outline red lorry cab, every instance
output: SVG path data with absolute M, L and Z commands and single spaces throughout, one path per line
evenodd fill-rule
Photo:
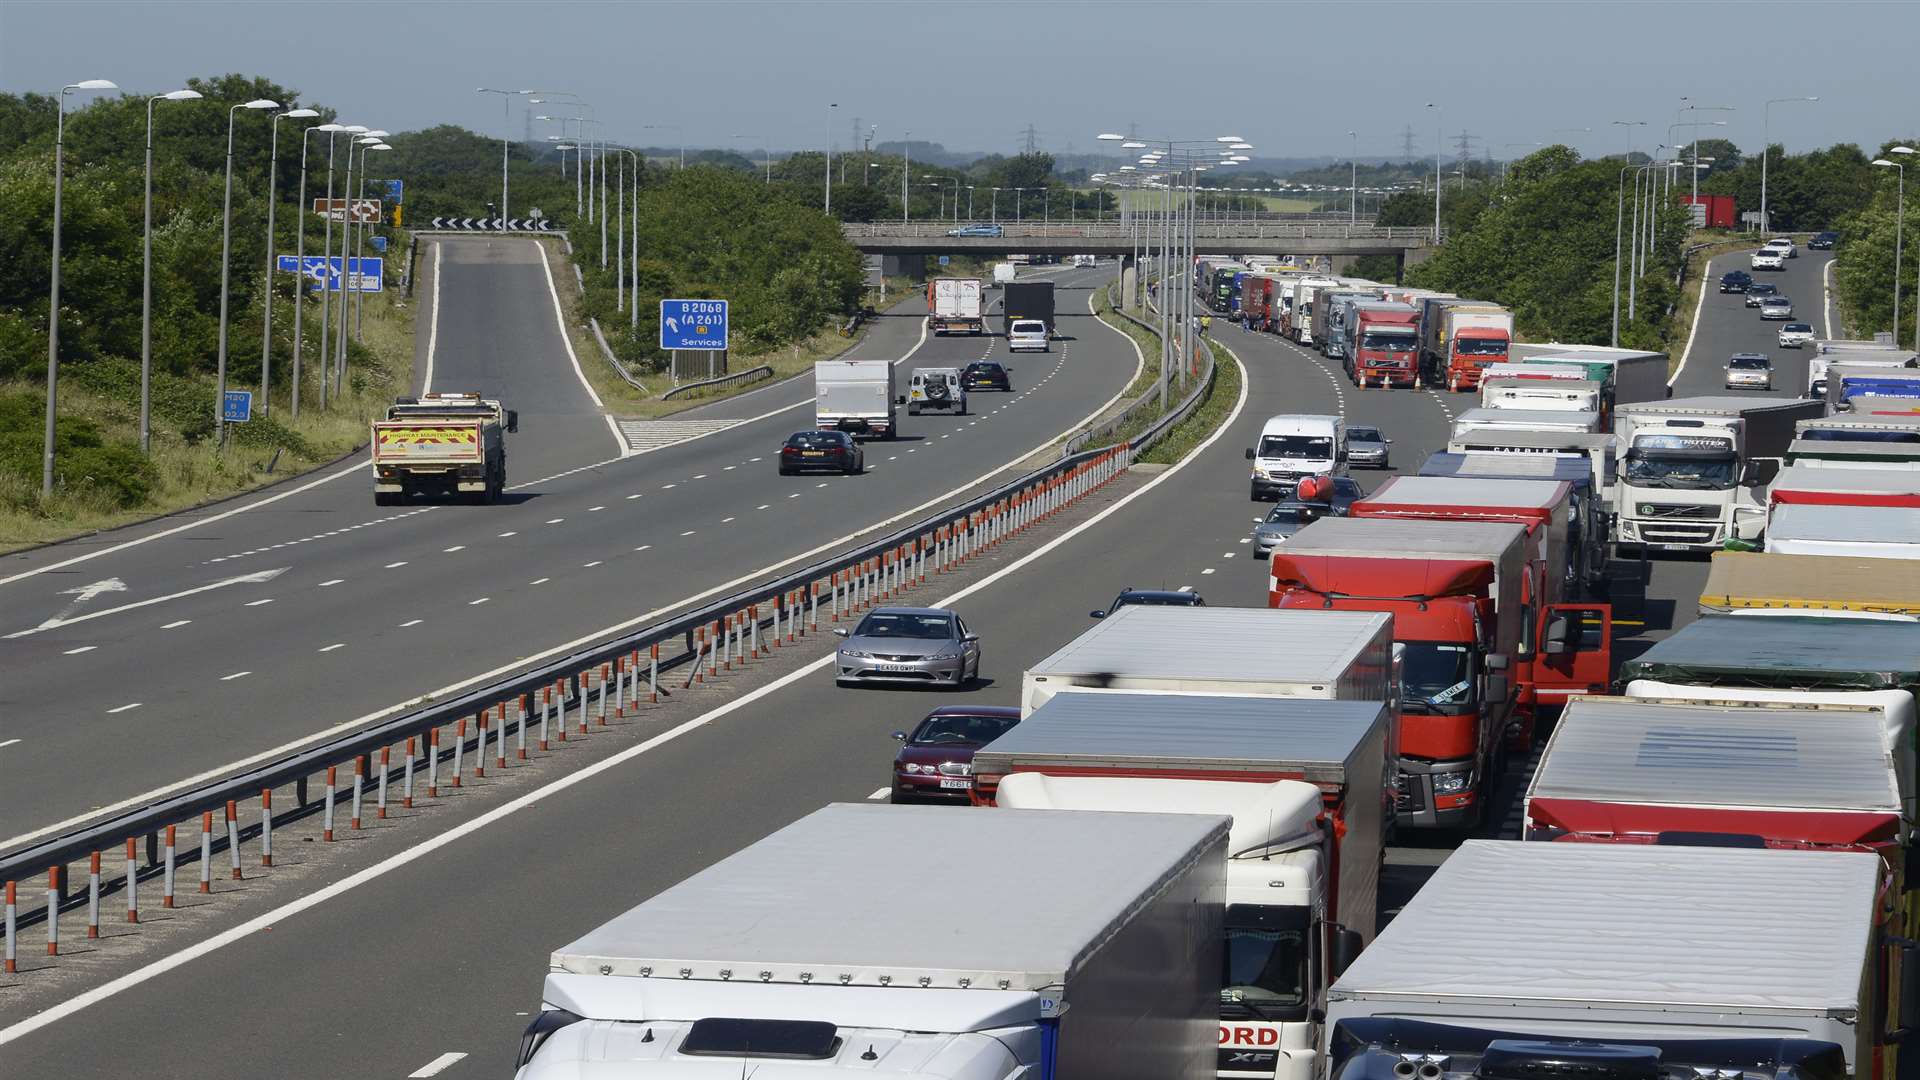
M 1354 309 L 1355 326 L 1353 332 L 1353 379 L 1362 388 L 1372 385 L 1414 388 L 1419 386 L 1418 362 L 1418 337 L 1419 309 L 1410 304 L 1378 302 L 1356 305 Z

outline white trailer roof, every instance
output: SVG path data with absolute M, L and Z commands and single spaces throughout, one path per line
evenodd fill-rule
M 1301 771 L 1308 781 L 1333 784 L 1345 783 L 1347 769 L 1373 737 L 1375 730 L 1390 725 L 1386 703 L 1255 696 L 1065 691 L 1052 696 L 1023 721 L 974 753 L 975 775 L 1005 773 L 1016 765 L 1072 764 L 1081 767 L 1098 764 L 1199 768 L 1222 772 Z
M 1842 506 L 1819 504 L 1788 503 L 1774 506 L 1769 512 L 1766 537 L 1767 550 L 1795 553 L 1793 549 L 1775 545 L 1795 541 L 1833 542 L 1887 545 L 1886 557 L 1920 557 L 1920 553 L 1905 554 L 1920 544 L 1920 507 Z M 1866 556 L 1864 550 L 1851 553 Z
M 1559 450 L 1566 448 L 1579 448 L 1582 453 L 1586 448 L 1598 446 L 1610 448 L 1617 445 L 1618 437 L 1609 432 L 1536 431 L 1537 430 L 1476 428 L 1461 431 L 1449 440 L 1450 445 L 1479 444 Z M 1509 413 L 1513 410 L 1494 410 Z
M 1847 1014 L 1856 1012 L 1882 863 L 1871 853 L 1468 840 L 1453 854 L 1329 990 L 1335 1000 L 1392 998 L 1656 1005 L 1679 1010 L 1768 1009 Z
M 1555 505 L 1565 499 L 1567 481 L 1450 476 L 1398 476 L 1390 479 L 1363 501 L 1376 505 L 1506 507 L 1535 509 Z
M 1057 811 L 955 812 L 948 808 L 835 804 L 816 811 L 625 912 L 552 954 L 551 968 L 580 974 L 848 985 L 1059 991 L 1083 963 L 1146 902 L 1205 853 L 1225 843 L 1226 817 L 1189 814 L 1115 814 Z M 940 865 L 939 885 L 930 888 L 923 875 L 898 872 L 897 858 L 914 853 L 929 855 Z
M 1390 638 L 1392 617 L 1386 613 L 1131 605 L 1111 614 L 1059 650 L 1028 668 L 1028 675 L 1124 674 L 1132 677 L 1264 684 L 1277 682 L 1328 683 L 1338 679 L 1382 634 Z
M 1419 518 L 1358 518 L 1326 517 L 1314 520 L 1286 541 L 1285 556 L 1365 556 L 1398 555 L 1421 558 L 1482 558 L 1497 562 L 1504 554 L 1523 541 L 1528 527 L 1517 522 L 1440 520 Z
M 1036 771 L 1012 773 L 999 780 L 994 803 L 1000 808 L 1219 814 L 1233 819 L 1228 842 L 1229 854 L 1279 846 L 1293 846 L 1318 840 L 1322 834 L 1315 826 L 1326 805 L 1322 789 L 1311 783 L 1290 779 L 1262 782 L 1146 776 L 1059 776 Z
M 1461 425 L 1520 424 L 1533 424 L 1541 427 L 1564 426 L 1570 423 L 1583 420 L 1589 424 L 1598 422 L 1598 414 L 1591 411 L 1561 410 L 1536 410 L 1477 407 L 1461 412 L 1454 421 L 1457 430 Z
M 1803 408 L 1811 399 L 1772 399 L 1723 395 L 1703 395 L 1654 401 L 1638 402 L 1619 405 L 1616 414 L 1643 415 L 1687 415 L 1740 416 L 1773 409 Z
M 1794 491 L 1857 494 L 1920 495 L 1920 470 L 1822 468 L 1802 465 L 1792 465 L 1780 470 L 1769 487 L 1770 492 Z
M 1620 803 L 1783 810 L 1860 810 L 1899 814 L 1902 808 L 1891 756 L 1883 743 L 1883 711 L 1865 708 L 1806 708 L 1764 703 L 1714 705 L 1667 702 L 1641 698 L 1578 698 L 1569 702 L 1553 733 L 1526 796 Z

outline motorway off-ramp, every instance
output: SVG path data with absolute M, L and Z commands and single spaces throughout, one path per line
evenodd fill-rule
M 942 701 L 1015 704 L 1020 670 L 1085 629 L 1087 614 L 1124 585 L 1193 586 L 1214 604 L 1263 605 L 1266 568 L 1240 542 L 1263 507 L 1248 501 L 1243 451 L 1273 412 L 1342 410 L 1352 421 L 1378 423 L 1394 438 L 1395 466 L 1409 471 L 1444 441 L 1450 417 L 1468 404 L 1465 394 L 1357 391 L 1336 376 L 1337 366 L 1278 340 L 1225 327 L 1220 334 L 1247 363 L 1247 399 L 1224 434 L 1185 466 L 1088 529 L 957 605 L 984 636 L 986 685 L 961 696 L 840 690 L 818 670 L 598 776 L 594 776 L 258 934 L 140 984 L 86 1013 L 30 1034 L 0 1054 L 85 1068 L 109 1064 L 94 1034 L 103 1023 L 140 1051 L 148 1075 L 226 1078 L 306 1074 L 318 1066 L 359 1075 L 402 1075 L 446 1053 L 465 1054 L 443 1076 L 504 1075 L 552 950 L 619 911 L 826 802 L 865 799 L 884 786 L 894 744 L 886 737 Z M 1725 353 L 1758 345 L 1763 333 L 1755 314 L 1716 294 L 1708 297 L 1693 355 L 1675 394 L 1709 393 Z M 1647 596 L 1667 604 L 1627 632 L 1652 638 L 1689 613 L 1702 563 L 1653 561 Z M 235 1017 L 253 1034 L 237 1059 L 210 1052 L 205 1033 L 176 1019 L 179 1001 L 193 1001 L 204 1014 Z M 941 852 L 931 849 L 883 853 L 875 871 L 912 875 L 940 888 Z M 1437 862 L 1445 848 L 1415 840 L 1415 850 L 1395 853 L 1399 862 Z M 1804 256 L 1786 276 L 1795 289 L 1818 272 Z M 1402 873 L 1389 888 L 1411 889 L 1420 875 Z
M 868 445 L 869 476 L 777 477 L 773 457 L 787 432 L 810 426 L 811 379 L 800 378 L 675 417 L 745 422 L 716 433 L 623 460 L 605 418 L 592 406 L 559 330 L 547 272 L 532 240 L 439 240 L 441 280 L 426 279 L 419 296 L 440 295 L 437 322 L 423 311 L 421 334 L 436 334 L 432 387 L 493 393 L 521 411 L 521 433 L 509 438 L 510 495 L 501 506 L 435 504 L 375 509 L 363 457 L 279 493 L 0 561 L 0 635 L 22 633 L 53 617 L 76 621 L 0 641 L 0 705 L 9 715 L 0 763 L 9 779 L 0 807 L 0 849 L 193 777 L 278 749 L 608 628 L 725 588 L 931 502 L 959 501 L 955 490 L 990 476 L 1084 419 L 1124 388 L 1139 363 L 1130 341 L 1086 314 L 1090 287 L 1111 269 L 1061 275 L 1062 342 L 1051 352 L 1012 359 L 1014 393 L 974 395 L 971 416 L 902 417 L 903 438 Z M 883 315 L 852 356 L 907 361 L 906 368 L 1007 358 L 1001 337 L 925 337 L 912 299 Z M 124 587 L 83 599 L 67 590 L 109 580 Z

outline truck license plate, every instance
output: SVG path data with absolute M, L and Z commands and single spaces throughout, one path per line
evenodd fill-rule
M 941 778 L 939 786 L 944 790 L 969 790 L 972 785 L 970 779 L 962 778 Z

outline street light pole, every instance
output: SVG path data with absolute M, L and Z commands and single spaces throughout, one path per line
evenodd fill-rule
M 903 148 L 902 191 L 903 225 L 907 224 L 909 219 L 909 206 L 910 202 L 908 181 L 911 165 L 910 153 L 911 143 L 911 129 L 906 129 L 904 133 Z
M 56 407 L 58 367 L 58 346 L 64 131 L 64 98 L 75 90 L 98 90 L 119 89 L 110 80 L 96 79 L 63 86 L 56 100 L 57 118 L 55 153 L 55 187 L 49 315 L 47 391 L 43 459 L 42 498 L 51 498 L 52 494 L 56 431 Z
M 1436 129 L 1436 148 L 1434 162 L 1434 181 L 1435 189 L 1433 243 L 1439 243 L 1441 226 L 1441 194 L 1442 182 L 1440 157 L 1442 134 L 1442 112 L 1436 104 L 1429 102 L 1426 107 L 1434 110 Z
M 321 281 L 321 337 L 319 353 L 319 390 L 322 410 L 328 406 L 332 357 L 330 338 L 332 323 L 330 295 L 334 276 L 332 270 L 332 237 L 335 152 L 334 137 L 339 132 L 330 132 L 328 144 L 328 177 L 323 260 L 326 269 Z M 356 138 L 370 130 L 362 125 L 348 125 L 338 129 Z M 341 213 L 343 243 L 341 265 L 341 279 L 343 283 L 346 266 L 344 255 L 346 216 L 344 209 Z
M 503 105 L 502 171 L 502 188 L 499 212 L 499 231 L 506 232 L 506 221 L 509 216 L 508 204 L 509 188 L 509 150 L 511 137 L 510 124 L 511 101 L 514 96 L 531 96 L 537 92 L 532 90 L 506 90 L 481 87 L 476 92 L 501 94 Z
M 640 156 L 637 151 L 623 147 L 617 147 L 616 152 L 625 154 L 634 161 L 635 170 L 632 183 L 634 195 L 631 225 L 632 243 L 631 258 L 617 275 L 631 271 L 630 330 L 637 335 L 639 306 L 637 268 L 639 249 L 638 227 L 639 213 L 639 188 L 642 172 Z M 621 191 L 620 217 L 625 221 L 624 182 Z M 621 290 L 620 283 L 617 279 L 617 295 Z M 624 240 L 622 246 L 624 253 Z
M 1763 231 L 1771 231 L 1770 217 L 1768 211 L 1768 161 L 1770 149 L 1770 109 L 1772 104 L 1795 102 L 1818 102 L 1818 96 L 1769 99 L 1763 104 L 1763 136 L 1760 208 L 1760 226 Z
M 233 146 L 235 121 L 239 110 L 279 109 L 279 103 L 266 99 L 256 99 L 229 107 L 229 128 L 226 147 L 226 156 L 221 265 L 221 282 L 217 344 L 217 387 L 215 409 L 220 445 L 225 446 L 226 424 L 224 417 L 224 399 L 227 369 L 231 223 L 231 194 L 234 154 Z
M 1871 165 L 1898 169 L 1898 193 L 1896 227 L 1896 250 L 1893 274 L 1893 312 L 1892 327 L 1895 345 L 1899 344 L 1900 314 L 1900 277 L 1903 258 L 1904 202 L 1904 165 L 1882 158 L 1871 161 Z
M 1357 224 L 1357 130 L 1350 130 L 1346 133 L 1351 137 L 1350 164 L 1350 227 Z
M 199 92 L 187 88 L 148 98 L 147 104 L 147 128 L 145 148 L 142 311 L 141 400 L 139 429 L 141 450 L 144 455 L 150 452 L 152 232 L 153 120 L 155 103 L 165 100 L 170 101 L 192 100 L 203 98 Z
M 274 233 L 275 213 L 277 197 L 277 126 L 280 119 L 292 117 L 297 119 L 318 117 L 319 112 L 306 108 L 296 108 L 273 115 L 270 121 L 270 178 L 266 232 L 266 274 L 263 285 L 263 334 L 261 366 L 260 413 L 265 416 L 270 410 L 270 389 L 273 285 L 277 264 Z
M 826 112 L 825 167 L 823 171 L 823 212 L 831 216 L 832 153 L 832 134 L 833 110 L 837 109 L 837 103 L 829 103 Z M 903 175 L 903 185 L 907 182 Z
M 292 355 L 292 374 L 291 407 L 293 418 L 298 419 L 303 376 L 303 299 L 308 290 L 304 246 L 306 207 L 307 156 L 309 145 L 309 136 L 317 130 L 331 134 L 343 129 L 337 122 L 307 127 L 302 133 L 301 176 L 296 204 L 297 227 L 295 309 L 295 320 Z M 327 275 L 321 274 L 323 289 Z

